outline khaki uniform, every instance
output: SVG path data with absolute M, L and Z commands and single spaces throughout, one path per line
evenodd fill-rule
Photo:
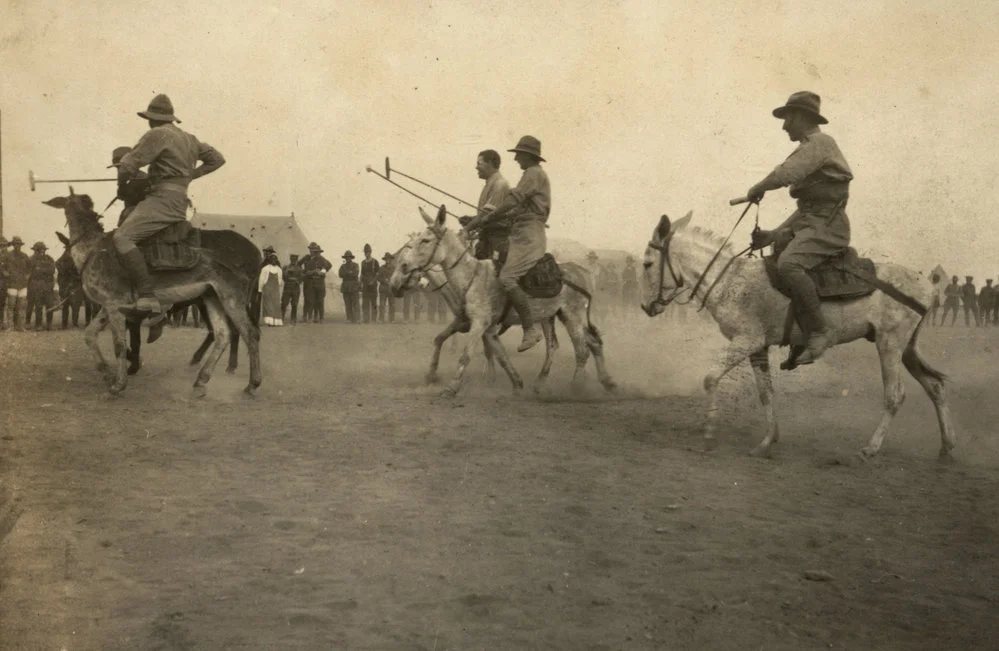
M 345 308 L 347 321 L 351 323 L 358 323 L 360 319 L 360 283 L 359 276 L 360 272 L 359 265 L 351 259 L 343 263 L 339 269 L 338 275 L 341 280 L 341 292 L 343 297 Z
M 52 307 L 55 289 L 56 264 L 54 259 L 46 253 L 38 251 L 30 257 L 30 267 L 28 285 L 28 296 L 26 314 L 26 326 L 30 321 L 33 312 L 35 317 L 34 326 L 37 330 L 42 328 L 43 310 Z M 53 312 L 45 312 L 46 326 L 50 330 L 53 317 Z
M 378 281 L 377 277 L 379 268 L 379 262 L 373 258 L 365 258 L 360 265 L 360 273 L 362 306 L 361 310 L 364 323 L 370 323 L 377 320 L 378 285 Z
M 135 178 L 141 167 L 149 165 L 148 179 L 150 184 L 149 192 L 123 220 L 113 236 L 115 248 L 122 254 L 134 249 L 137 243 L 175 223 L 185 221 L 188 204 L 187 187 L 195 177 L 195 168 L 199 160 L 211 171 L 225 163 L 221 154 L 209 145 L 201 142 L 194 136 L 183 131 L 172 122 L 148 129 L 133 149 L 120 160 L 119 169 L 128 178 Z
M 519 279 L 527 273 L 546 253 L 547 247 L 545 227 L 551 210 L 551 192 L 550 183 L 547 175 L 540 165 L 533 165 L 525 170 L 516 188 L 511 191 L 511 195 L 516 199 L 518 207 L 510 211 L 511 229 L 507 259 L 499 275 L 499 280 L 504 290 L 509 291 L 517 287 Z
M 332 264 L 320 254 L 310 255 L 300 262 L 303 272 L 304 279 L 303 288 L 304 305 L 303 310 L 303 322 L 323 323 L 324 318 L 324 303 L 326 292 L 325 278 L 328 271 L 332 268 Z
M 479 259 L 497 259 L 501 264 L 505 263 L 508 255 L 511 227 L 509 218 L 501 218 L 485 225 L 480 231 L 475 250 L 475 257 Z M 487 179 L 479 198 L 477 206 L 480 215 L 491 211 L 498 207 L 506 198 L 510 192 L 510 185 L 501 174 L 497 171 Z

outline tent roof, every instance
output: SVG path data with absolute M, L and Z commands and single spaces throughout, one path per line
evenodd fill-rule
M 285 260 L 290 254 L 307 255 L 310 241 L 299 226 L 293 214 L 285 216 L 230 215 L 198 212 L 192 220 L 193 225 L 206 229 L 228 229 L 238 232 L 252 241 L 261 249 L 268 245 L 274 247 L 280 259 Z

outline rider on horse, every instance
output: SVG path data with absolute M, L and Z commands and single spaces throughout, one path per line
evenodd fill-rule
M 166 95 L 160 94 L 151 101 L 147 110 L 137 114 L 148 120 L 150 128 L 131 151 L 124 155 L 117 164 L 119 183 L 126 182 L 135 177 L 141 167 L 149 166 L 148 174 L 151 186 L 149 192 L 115 231 L 112 240 L 121 261 L 136 288 L 138 299 L 134 305 L 121 308 L 122 312 L 132 316 L 143 316 L 162 311 L 153 291 L 153 285 L 144 255 L 136 246 L 139 242 L 176 223 L 185 221 L 188 203 L 187 188 L 191 181 L 214 171 L 225 163 L 225 159 L 218 151 L 177 127 L 173 122 L 181 122 L 174 115 L 172 103 Z
M 478 216 L 465 226 L 466 230 L 471 230 L 492 224 L 505 217 L 511 218 L 511 229 L 507 259 L 499 274 L 499 281 L 513 307 L 519 315 L 524 333 L 522 341 L 518 348 L 518 352 L 524 352 L 542 340 L 543 334 L 533 320 L 527 294 L 518 282 L 546 254 L 546 235 L 545 230 L 551 207 L 551 190 L 548 176 L 539 164 L 546 161 L 541 157 L 539 140 L 531 136 L 523 136 L 514 148 L 507 150 L 515 153 L 514 159 L 521 167 L 523 174 L 517 185 L 494 210 Z
M 797 210 L 773 231 L 757 231 L 753 236 L 753 248 L 759 248 L 794 237 L 779 254 L 777 269 L 780 281 L 789 294 L 800 325 L 807 336 L 807 348 L 797 359 L 797 364 L 808 364 L 818 359 L 831 344 L 817 289 L 808 272 L 820 264 L 845 252 L 850 242 L 850 228 L 845 209 L 852 172 L 834 139 L 820 131 L 819 126 L 828 122 L 820 113 L 820 97 L 813 92 L 801 91 L 791 95 L 785 105 L 773 110 L 773 116 L 784 120 L 783 127 L 791 140 L 801 143 L 793 153 L 762 180 L 749 189 L 747 196 L 752 202 L 759 202 L 767 191 L 790 185 L 790 195 L 797 200 Z
M 501 161 L 500 155 L 495 150 L 487 149 L 478 154 L 476 165 L 477 174 L 485 183 L 479 197 L 477 215 L 480 216 L 490 212 L 500 205 L 510 192 L 510 185 L 499 172 Z M 474 254 L 477 259 L 493 259 L 494 255 L 501 265 L 506 261 L 509 246 L 510 224 L 508 218 L 503 218 L 482 226 L 479 232 Z M 468 216 L 459 218 L 460 223 L 465 226 L 471 222 L 474 217 Z

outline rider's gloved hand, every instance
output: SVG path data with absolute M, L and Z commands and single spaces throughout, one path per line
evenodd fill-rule
M 763 198 L 766 191 L 759 188 L 755 184 L 747 191 L 746 196 L 751 203 L 759 203 Z

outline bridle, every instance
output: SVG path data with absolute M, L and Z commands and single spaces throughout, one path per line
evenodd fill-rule
M 669 258 L 669 246 L 675 231 L 671 229 L 661 246 L 650 240 L 648 246 L 660 252 L 659 279 L 657 297 L 647 306 L 642 307 L 648 316 L 655 316 L 652 308 L 659 305 L 664 308 L 673 302 L 685 290 L 682 276 L 677 275 Z M 759 212 L 759 203 L 750 201 L 736 222 L 732 229 L 690 290 L 690 299 L 684 303 L 679 303 L 684 305 L 695 299 L 696 295 L 708 273 L 724 250 L 735 230 L 753 205 L 757 206 L 756 220 L 757 224 L 754 230 L 758 230 Z M 752 245 L 733 256 L 715 279 L 708 287 L 701 302 L 699 311 L 704 309 L 711 292 L 731 266 L 735 260 L 747 252 L 752 257 Z M 667 268 L 674 282 L 674 286 L 670 294 L 664 297 L 666 291 L 665 282 L 665 272 Z
M 651 248 L 660 252 L 658 275 L 658 291 L 655 299 L 647 305 L 641 306 L 648 316 L 656 316 L 652 308 L 656 306 L 666 307 L 685 291 L 683 277 L 676 273 L 669 256 L 669 246 L 674 234 L 671 230 L 661 245 L 651 241 L 647 244 Z M 668 290 L 665 284 L 667 268 L 674 284 L 672 288 Z M 670 291 L 668 296 L 663 295 Z
M 425 264 L 411 269 L 406 272 L 406 281 L 403 287 L 408 287 L 412 280 L 414 274 L 424 273 L 434 266 L 440 266 L 445 273 L 454 269 L 470 252 L 470 248 L 466 247 L 460 255 L 455 259 L 453 263 L 448 264 L 445 258 L 440 263 L 434 262 L 434 258 L 443 238 L 444 231 L 439 235 L 432 229 L 430 229 L 435 236 L 435 241 L 434 246 Z M 432 289 L 432 293 L 438 291 L 448 284 L 449 280 L 444 283 Z M 397 254 L 401 254 L 402 250 L 414 248 L 408 243 L 401 248 Z M 467 292 L 471 285 L 471 281 L 462 294 L 462 297 Z M 478 271 L 478 267 L 472 277 L 473 282 Z

